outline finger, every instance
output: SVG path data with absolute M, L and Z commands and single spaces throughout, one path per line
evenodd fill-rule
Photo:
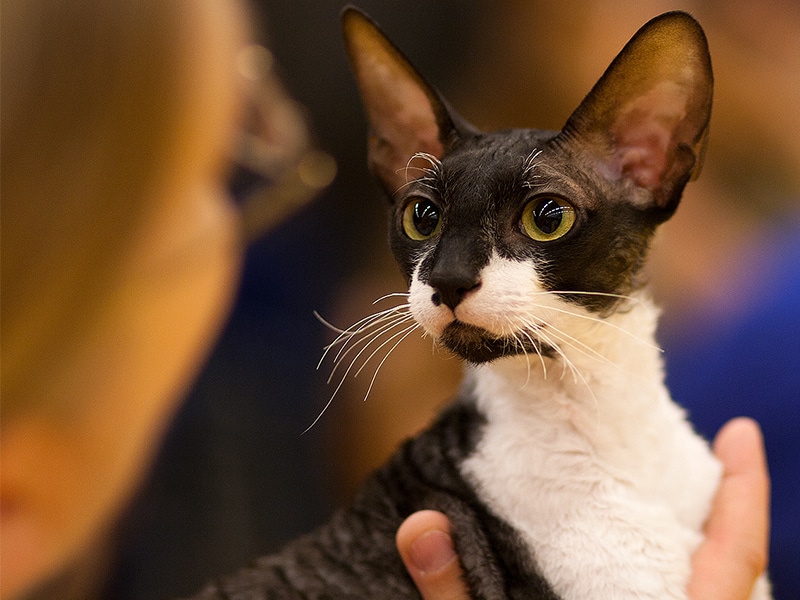
M 749 598 L 756 579 L 765 571 L 768 552 L 769 520 L 769 481 L 762 436 L 757 423 L 751 419 L 739 418 L 727 423 L 718 434 L 714 444 L 714 452 L 723 464 L 723 475 L 706 528 L 706 538 L 693 559 L 693 574 L 689 586 L 690 598 L 708 600 L 718 599 L 733 600 Z
M 396 540 L 397 546 L 406 567 L 424 600 L 469 600 L 467 589 L 462 577 L 462 571 L 453 545 L 448 517 L 439 512 L 426 510 L 412 514 L 398 529 Z

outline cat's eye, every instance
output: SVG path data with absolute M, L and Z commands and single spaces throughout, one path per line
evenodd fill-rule
M 534 240 L 541 241 L 551 241 L 562 237 L 572 229 L 576 219 L 575 208 L 567 201 L 555 196 L 543 196 L 532 199 L 526 206 L 523 212 L 521 222 L 525 233 Z
M 417 198 L 407 204 L 403 216 L 403 227 L 404 231 L 409 238 L 419 241 L 427 239 L 437 233 L 440 227 L 441 219 L 441 213 L 439 208 L 436 204 L 429 200 L 424 198 Z

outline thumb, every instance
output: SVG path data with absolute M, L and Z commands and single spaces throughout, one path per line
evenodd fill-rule
M 468 600 L 467 588 L 462 577 L 462 571 L 453 545 L 448 518 L 443 513 L 428 510 L 415 513 L 406 519 L 397 532 L 396 541 L 399 552 L 407 569 L 424 600 Z

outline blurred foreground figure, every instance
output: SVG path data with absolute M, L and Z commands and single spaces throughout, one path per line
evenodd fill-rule
M 2 434 L 0 438 L 2 525 L 0 596 L 16 597 L 44 576 L 65 567 L 78 551 L 104 534 L 139 481 L 164 429 L 220 326 L 235 286 L 241 255 L 238 218 L 224 187 L 243 87 L 235 60 L 245 41 L 243 19 L 237 4 L 215 0 L 164 2 L 53 2 L 23 0 L 4 2 L 2 16 Z

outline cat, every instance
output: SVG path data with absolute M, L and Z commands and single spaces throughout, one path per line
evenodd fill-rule
M 289 544 L 281 553 L 256 560 L 248 569 L 210 584 L 197 598 L 419 598 L 395 550 L 394 536 L 402 520 L 419 509 L 441 509 L 451 520 L 457 549 L 473 599 L 685 599 L 692 554 L 698 544 L 722 470 L 704 440 L 697 436 L 663 384 L 662 359 L 654 337 L 658 313 L 645 291 L 640 271 L 656 228 L 676 211 L 685 184 L 699 173 L 710 120 L 713 80 L 706 38 L 698 23 L 686 13 L 670 12 L 648 22 L 627 44 L 559 132 L 528 129 L 481 133 L 460 117 L 365 14 L 348 6 L 342 16 L 346 48 L 367 111 L 369 164 L 390 201 L 390 246 L 409 284 L 407 303 L 364 320 L 341 335 L 342 354 L 355 337 L 400 328 L 404 335 L 418 325 L 439 344 L 464 360 L 467 375 L 458 397 L 427 430 L 407 442 L 362 487 L 350 506 L 338 511 L 327 525 Z M 752 598 L 769 599 L 768 583 L 762 579 Z

